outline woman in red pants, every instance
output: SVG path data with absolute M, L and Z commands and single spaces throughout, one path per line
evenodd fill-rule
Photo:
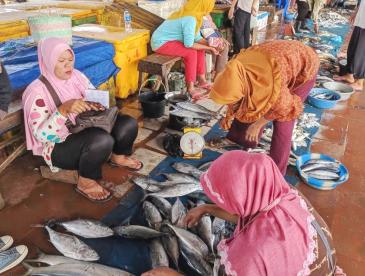
M 215 0 L 188 0 L 186 4 L 178 11 L 174 13 L 157 28 L 153 34 L 151 40 L 151 46 L 154 51 L 160 54 L 172 56 L 178 56 L 183 58 L 185 66 L 185 77 L 188 91 L 195 100 L 201 98 L 205 95 L 200 90 L 209 90 L 211 85 L 206 81 L 205 72 L 205 51 L 208 51 L 215 55 L 219 54 L 218 50 L 213 47 L 208 46 L 207 42 L 200 34 L 200 29 L 202 25 L 203 17 L 210 14 L 214 7 Z M 198 82 L 195 88 L 196 79 Z
M 222 127 L 230 131 L 227 138 L 247 148 L 256 147 L 258 143 L 264 127 L 271 121 L 273 122 L 273 135 L 271 144 L 270 155 L 278 166 L 281 172 L 285 174 L 290 153 L 292 132 L 294 127 L 295 121 L 303 111 L 303 103 L 314 85 L 319 65 L 319 59 L 314 50 L 298 41 L 286 41 L 279 40 L 267 42 L 242 51 L 228 64 L 225 70 L 217 76 L 210 94 L 211 98 L 217 103 L 228 105 L 228 111 L 222 122 Z

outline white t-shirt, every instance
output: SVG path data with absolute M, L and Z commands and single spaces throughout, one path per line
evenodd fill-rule
M 357 15 L 355 19 L 354 26 L 357 26 L 363 29 L 365 29 L 365 0 L 361 0 L 361 2 L 358 10 Z
M 250 13 L 252 12 L 253 0 L 238 0 L 237 7 L 246 12 Z M 364 1 L 365 1 L 365 0 L 361 0 Z

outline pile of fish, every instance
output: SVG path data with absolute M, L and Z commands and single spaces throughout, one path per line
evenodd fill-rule
M 216 117 L 217 117 L 217 114 L 206 108 L 200 105 L 192 103 L 188 101 L 184 102 L 179 102 L 174 105 L 173 106 L 174 109 L 170 111 L 170 114 L 184 119 L 197 120 L 201 120 L 207 122 L 211 120 Z
M 330 180 L 335 181 L 339 179 L 340 177 L 340 163 L 337 161 L 333 161 L 321 159 L 311 159 L 302 165 L 301 168 L 302 174 L 304 174 L 308 176 L 309 177 L 315 178 L 321 180 Z
M 330 101 L 336 101 L 337 99 L 337 97 L 333 94 L 326 92 L 321 92 L 323 93 L 312 94 L 311 97 L 318 99 Z
M 330 11 L 326 11 L 328 12 L 321 12 L 318 20 L 321 27 L 327 28 L 331 28 L 336 25 L 339 24 L 344 24 L 348 23 L 348 19 L 345 17 L 336 12 Z

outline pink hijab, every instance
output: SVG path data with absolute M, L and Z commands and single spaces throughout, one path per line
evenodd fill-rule
M 238 215 L 240 219 L 232 238 L 222 241 L 218 247 L 222 262 L 228 275 L 247 276 L 254 276 L 271 275 L 275 276 L 292 275 L 310 275 L 309 267 L 315 260 L 314 250 L 316 233 L 310 222 L 315 219 L 308 210 L 306 203 L 297 193 L 289 187 L 279 170 L 271 158 L 264 154 L 255 154 L 242 151 L 232 151 L 224 154 L 213 163 L 207 172 L 201 178 L 201 183 L 204 190 L 210 198 L 214 202 L 221 208 L 232 214 Z M 253 220 L 242 228 L 251 219 Z
M 74 53 L 70 47 L 63 39 L 57 38 L 47 38 L 47 39 L 40 41 L 38 45 L 38 60 L 41 74 L 47 78 L 56 91 L 62 103 L 72 99 L 79 99 L 84 97 L 84 93 L 88 86 L 88 82 L 87 78 L 83 76 L 81 72 L 75 69 L 73 70 L 71 78 L 68 80 L 62 80 L 56 77 L 54 70 L 59 57 L 62 53 L 68 50 L 75 56 Z M 32 150 L 34 155 L 42 155 L 43 146 L 42 143 L 35 139 L 28 123 L 32 112 L 31 108 L 37 96 L 40 96 L 44 101 L 45 106 L 47 106 L 51 113 L 55 112 L 57 108 L 51 96 L 43 83 L 37 79 L 29 85 L 23 94 L 23 104 L 25 128 L 26 135 L 27 149 Z M 65 126 L 59 134 L 62 137 L 66 137 L 69 133 Z M 69 114 L 69 119 L 74 123 L 75 116 Z

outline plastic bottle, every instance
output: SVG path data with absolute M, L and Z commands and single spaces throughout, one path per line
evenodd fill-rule
M 128 10 L 125 10 L 124 13 L 125 30 L 127 32 L 132 32 L 132 27 L 131 16 Z

